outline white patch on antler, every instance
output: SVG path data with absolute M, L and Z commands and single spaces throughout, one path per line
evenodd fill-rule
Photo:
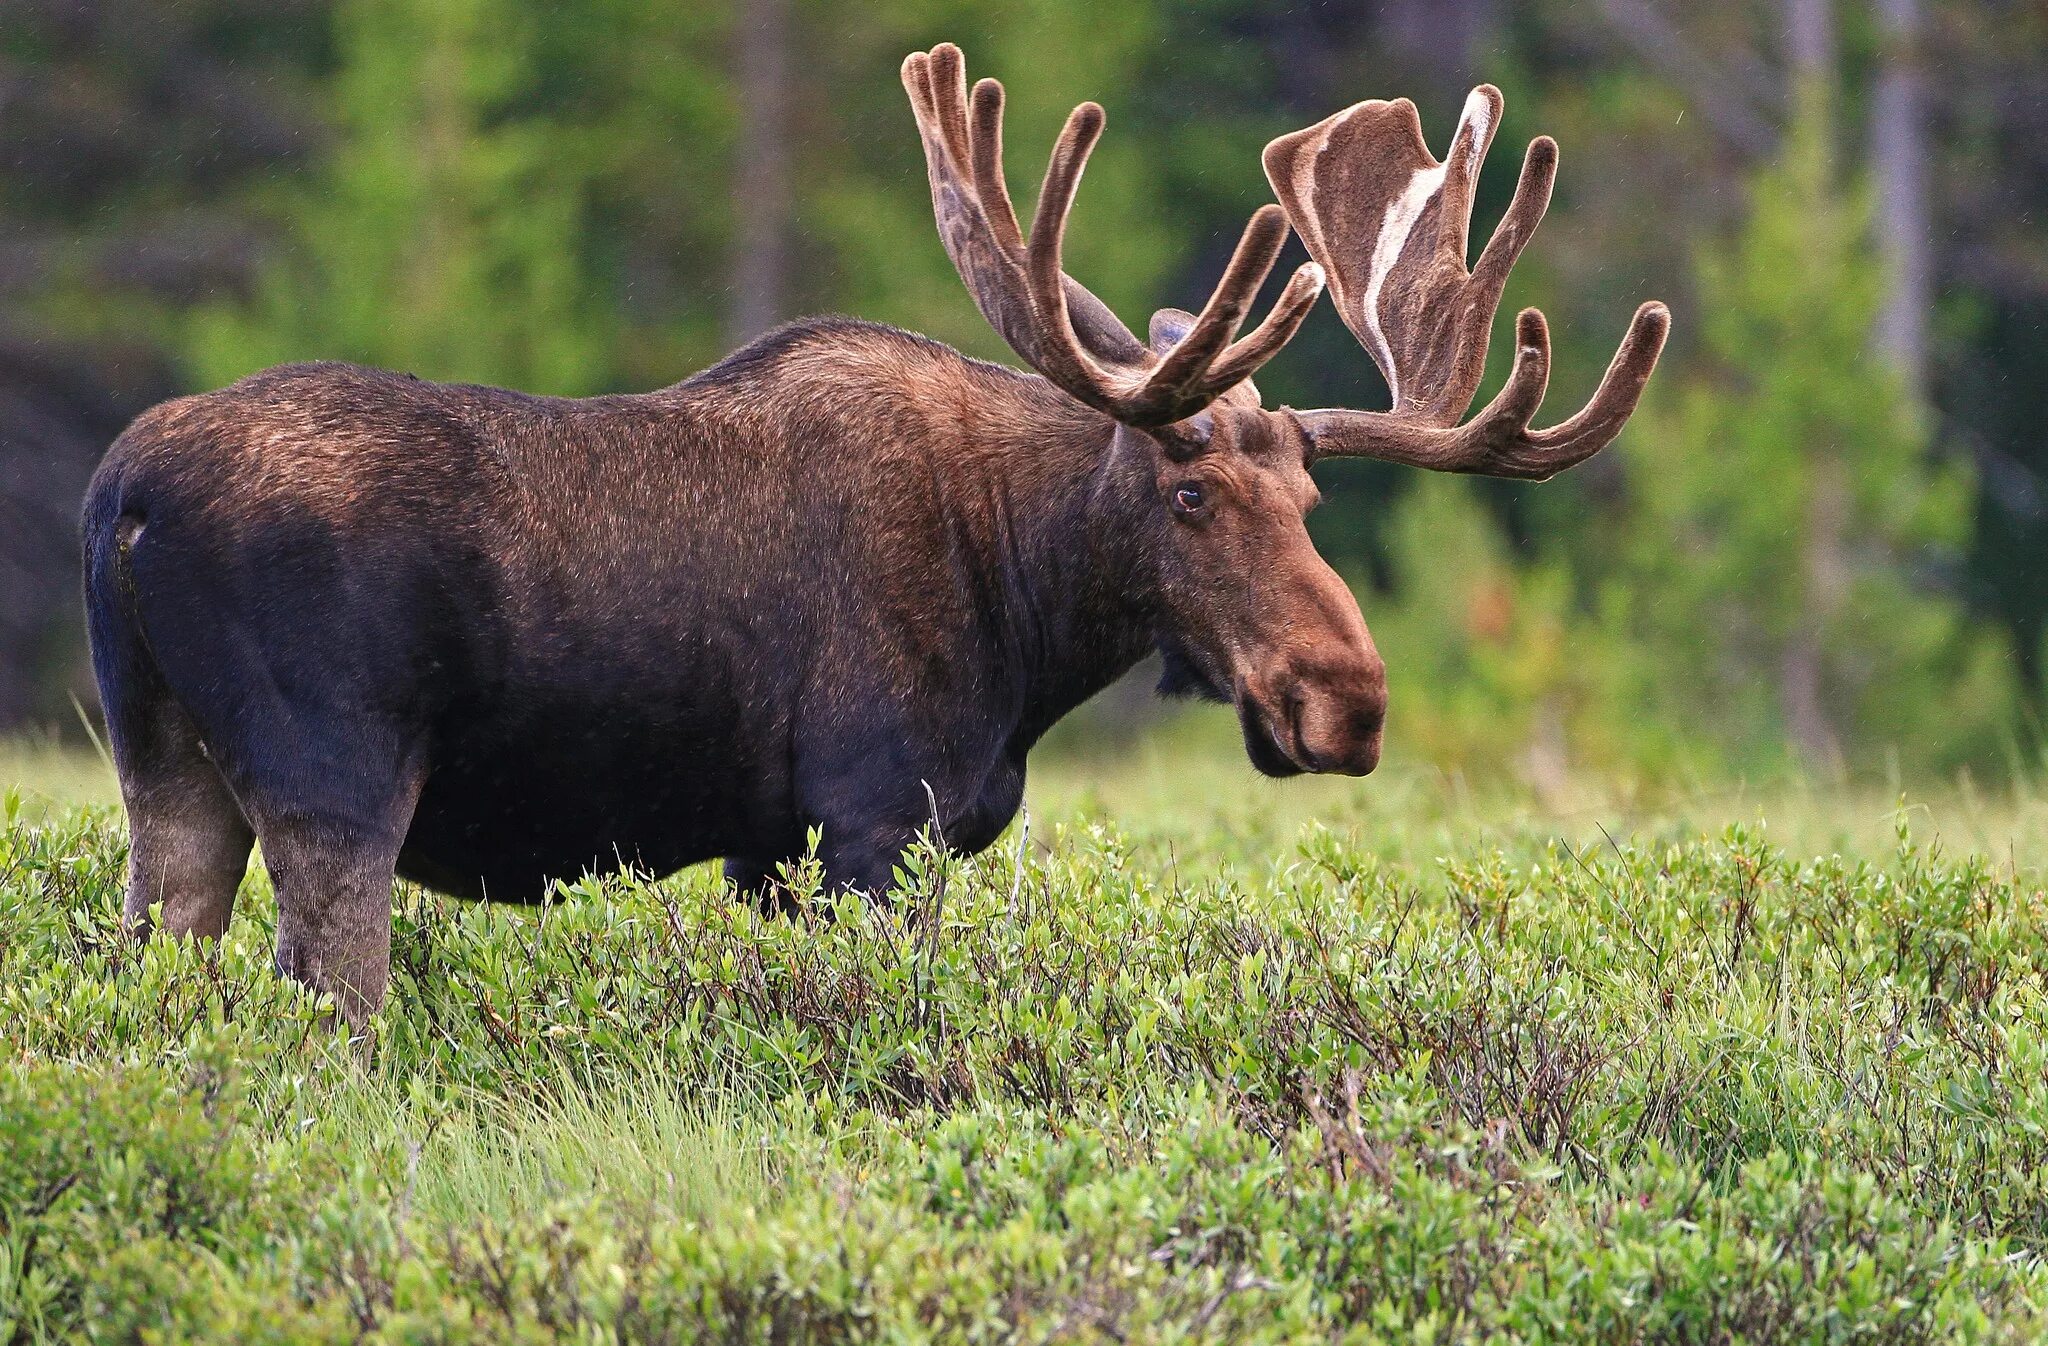
M 1290 219 L 1297 232 L 1302 233 L 1304 243 L 1316 257 L 1329 255 L 1321 217 L 1316 208 L 1317 189 L 1316 164 L 1330 149 L 1335 136 L 1327 132 L 1316 146 L 1315 154 L 1309 159 L 1298 163 L 1293 174 L 1295 195 L 1302 204 L 1301 219 Z M 1360 102 L 1335 119 L 1331 131 L 1362 109 L 1366 105 Z
M 1401 195 L 1388 205 L 1369 263 L 1367 286 L 1360 302 L 1362 318 L 1373 343 L 1373 352 L 1387 378 L 1394 405 L 1398 406 L 1400 396 L 1398 371 L 1381 323 L 1379 302 L 1383 284 L 1400 257 L 1417 220 L 1442 189 L 1447 165 L 1441 163 L 1416 171 Z
M 1492 106 L 1477 87 L 1469 93 L 1461 113 L 1458 135 L 1470 131 L 1475 155 L 1482 152 L 1487 142 Z
M 1485 147 L 1492 107 L 1477 88 L 1468 93 L 1457 129 L 1444 161 L 1416 171 L 1401 195 L 1389 204 L 1368 265 L 1368 283 L 1360 302 L 1361 316 L 1373 342 L 1373 353 L 1386 376 L 1394 407 L 1399 405 L 1400 395 L 1398 371 L 1381 323 L 1380 297 L 1384 281 L 1398 262 L 1416 223 L 1443 188 L 1449 161 L 1455 153 L 1459 138 L 1470 135 L 1475 156 Z

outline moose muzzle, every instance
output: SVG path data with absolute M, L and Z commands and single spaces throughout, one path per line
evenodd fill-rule
M 1243 679 L 1237 700 L 1247 751 L 1254 766 L 1269 776 L 1286 776 L 1307 772 L 1361 776 L 1370 773 L 1379 762 L 1387 703 L 1385 666 L 1361 625 L 1356 638 L 1282 655 Z

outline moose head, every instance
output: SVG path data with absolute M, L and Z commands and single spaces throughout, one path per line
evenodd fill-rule
M 1467 237 L 1477 175 L 1501 119 L 1503 96 L 1490 85 L 1472 90 L 1444 160 L 1429 152 L 1412 102 L 1367 100 L 1265 147 L 1264 168 L 1279 201 L 1253 214 L 1220 281 L 1199 314 L 1161 309 L 1140 342 L 1096 296 L 1062 270 L 1062 233 L 1089 155 L 1104 129 L 1104 111 L 1091 101 L 1074 109 L 1054 147 L 1028 234 L 1014 210 L 1002 171 L 1003 86 L 992 78 L 968 87 L 960 49 L 945 43 L 907 58 L 901 70 L 922 138 L 940 237 L 981 312 L 1021 359 L 1069 397 L 1115 422 L 1112 477 L 1145 502 L 1117 516 L 1134 534 L 1166 664 L 1165 688 L 1234 703 L 1251 762 L 1268 775 L 1370 772 L 1378 762 L 1387 700 L 1385 669 L 1352 594 L 1312 546 L 1304 520 L 1319 498 L 1309 468 L 1322 457 L 1364 457 L 1448 471 L 1542 481 L 1605 448 L 1629 418 L 1658 358 L 1670 321 L 1662 303 L 1643 303 L 1590 403 L 1549 429 L 1531 426 L 1547 387 L 1550 338 L 1539 310 L 1519 314 L 1514 367 L 1498 395 L 1468 421 L 1508 273 L 1548 207 L 1558 150 L 1547 136 L 1530 144 L 1511 206 L 1469 270 Z M 1389 411 L 1265 409 L 1250 377 L 1287 343 L 1327 284 L 1344 321 L 1378 366 L 1393 395 Z M 1292 225 L 1313 258 L 1297 270 L 1264 320 L 1242 337 L 1237 334 Z

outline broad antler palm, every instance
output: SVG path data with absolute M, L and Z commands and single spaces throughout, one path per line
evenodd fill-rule
M 1670 315 L 1660 302 L 1642 304 L 1592 400 L 1577 414 L 1548 430 L 1530 428 L 1548 379 L 1549 339 L 1542 313 L 1528 308 L 1517 319 L 1518 348 L 1510 377 L 1494 400 L 1470 422 L 1459 424 L 1481 380 L 1492 322 L 1510 269 L 1547 208 L 1558 152 L 1548 136 L 1531 142 L 1512 203 L 1472 270 L 1466 270 L 1467 238 L 1476 176 L 1499 122 L 1504 100 L 1493 86 L 1480 86 L 1468 97 L 1447 158 L 1439 163 L 1426 147 L 1414 105 L 1407 100 L 1364 102 L 1266 146 L 1266 173 L 1294 228 L 1326 273 L 1341 316 L 1381 369 L 1394 396 L 1391 411 L 1317 410 L 1296 413 L 1318 456 L 1363 456 L 1448 471 L 1542 480 L 1583 460 L 1609 444 L 1632 414 L 1666 337 Z
M 1232 340 L 1285 241 L 1287 227 L 1281 211 L 1270 204 L 1253 215 L 1214 294 L 1180 341 L 1162 354 L 1141 343 L 1091 292 L 1062 272 L 1061 247 L 1065 223 L 1087 159 L 1105 124 L 1102 109 L 1090 101 L 1073 110 L 1052 153 L 1028 237 L 1020 229 L 1001 168 L 1003 88 L 995 79 L 982 79 L 969 94 L 961 51 L 950 43 L 908 56 L 901 71 L 923 139 L 936 214 L 945 247 L 983 314 L 1019 356 L 1066 393 L 1126 424 L 1156 428 L 1194 415 L 1254 372 L 1286 344 L 1322 290 L 1323 268 L 1311 262 L 1298 270 L 1264 322 L 1242 339 Z

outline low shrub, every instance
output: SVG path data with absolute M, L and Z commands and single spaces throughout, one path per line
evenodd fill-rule
M 1084 823 L 967 862 L 914 853 L 896 906 L 821 895 L 804 867 L 800 916 L 765 920 L 699 871 L 661 882 L 591 878 L 531 912 L 399 894 L 392 989 L 367 1067 L 270 968 L 271 895 L 255 870 L 223 943 L 130 945 L 118 935 L 120 831 L 105 814 L 14 824 L 0 849 L 0 1339 L 1215 1340 L 1945 1341 L 2034 1339 L 2047 1298 L 2048 1061 L 2042 1035 L 2048 926 L 2038 877 L 1901 839 L 1883 859 L 1788 858 L 1752 831 L 1586 851 L 1552 842 L 1410 867 L 1318 829 L 1265 872 L 1230 852 L 1190 856 Z

